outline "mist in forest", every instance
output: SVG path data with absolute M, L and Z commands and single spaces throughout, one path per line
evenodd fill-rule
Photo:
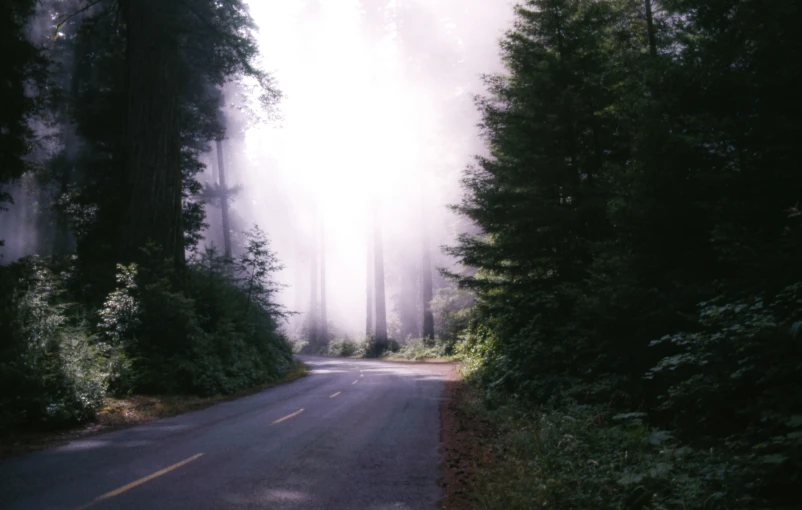
M 379 230 L 383 244 L 388 334 L 395 339 L 421 336 L 421 268 L 424 247 L 430 249 L 434 289 L 447 285 L 436 269 L 454 265 L 439 249 L 470 227 L 446 207 L 460 200 L 460 174 L 475 154 L 483 152 L 473 96 L 482 91 L 481 74 L 500 70 L 497 42 L 511 19 L 512 4 L 477 0 L 395 1 L 250 2 L 251 13 L 259 28 L 259 42 L 265 68 L 272 73 L 284 97 L 271 120 L 255 124 L 234 107 L 227 110 L 227 118 L 240 119 L 228 128 L 228 138 L 222 143 L 223 165 L 228 186 L 235 188 L 229 213 L 235 251 L 239 241 L 235 235 L 255 223 L 265 230 L 285 268 L 278 277 L 285 286 L 278 299 L 287 308 L 301 313 L 290 320 L 289 331 L 300 335 L 307 319 L 313 288 L 321 296 L 321 267 L 325 267 L 326 308 L 329 336 L 365 335 L 367 264 L 375 227 Z M 207 242 L 223 249 L 221 207 L 207 204 Z M 217 183 L 217 153 L 208 154 L 206 183 Z M 319 269 L 312 277 L 315 261 Z
M 399 339 L 422 336 L 424 266 L 430 266 L 433 292 L 450 284 L 437 271 L 455 265 L 440 249 L 472 227 L 446 207 L 460 201 L 460 175 L 475 155 L 484 152 L 473 96 L 483 92 L 482 75 L 502 70 L 497 43 L 512 21 L 512 2 L 473 0 L 314 0 L 287 2 L 251 0 L 248 7 L 255 22 L 262 69 L 271 74 L 282 97 L 270 112 L 261 110 L 247 81 L 229 83 L 221 87 L 226 136 L 199 158 L 206 168 L 198 175 L 206 215 L 201 250 L 211 247 L 237 256 L 246 244 L 243 233 L 255 224 L 265 231 L 283 267 L 276 277 L 283 286 L 276 299 L 293 314 L 285 327 L 289 334 L 303 335 L 312 305 L 320 310 L 324 298 L 328 337 L 362 337 L 366 332 L 366 293 L 373 293 L 377 231 L 383 256 L 388 336 Z M 50 197 L 65 193 L 54 178 L 29 172 L 4 189 L 14 200 L 0 216 L 0 263 L 8 264 L 30 253 L 48 254 L 74 250 L 74 233 L 65 239 Z M 69 123 L 58 119 L 31 125 L 42 142 L 30 161 L 50 160 L 62 149 L 77 154 L 83 143 Z M 28 29 L 30 39 L 56 56 L 68 70 L 69 56 L 59 56 L 57 43 L 62 33 L 53 34 L 54 14 L 41 4 Z M 81 2 L 58 4 L 59 12 L 91 16 L 98 8 L 81 11 Z M 54 124 L 62 139 L 50 151 L 47 137 Z M 221 195 L 228 196 L 228 210 L 224 211 Z M 231 238 L 223 239 L 224 222 Z

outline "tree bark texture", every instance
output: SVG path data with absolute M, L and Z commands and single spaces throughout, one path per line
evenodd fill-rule
M 224 159 L 221 140 L 216 140 L 216 145 L 218 168 L 218 182 L 221 193 L 221 202 L 222 224 L 224 248 L 224 253 L 227 260 L 231 259 L 232 255 L 231 236 L 229 218 L 229 191 L 227 187 L 225 174 Z
M 431 304 L 433 296 L 433 288 L 431 266 L 431 256 L 428 244 L 428 236 L 426 235 L 425 226 L 423 226 L 423 231 L 422 262 L 421 266 L 422 276 L 422 308 L 423 312 L 422 335 L 425 340 L 430 342 L 434 340 L 435 333 L 434 328 L 434 322 Z
M 119 0 L 127 31 L 127 90 L 124 150 L 125 158 L 123 177 L 124 191 L 126 197 L 120 231 L 120 257 L 125 261 L 141 259 L 140 248 L 151 242 L 155 243 L 160 256 L 172 260 L 179 271 L 183 270 L 185 262 L 182 210 L 182 178 L 180 150 L 181 146 L 179 116 L 180 59 L 177 33 L 179 8 L 176 0 Z
M 326 263 L 325 240 L 325 232 L 323 222 L 321 218 L 320 225 L 320 316 L 319 339 L 321 343 L 328 343 L 329 338 L 328 335 L 327 310 L 326 287 Z
M 373 292 L 374 269 L 373 266 L 373 242 L 370 227 L 367 232 L 366 241 L 366 337 L 371 338 L 375 334 L 374 323 L 374 313 L 375 304 Z
M 314 232 L 310 254 L 310 300 L 308 316 L 308 339 L 310 346 L 317 346 L 318 342 L 318 332 L 319 328 L 318 321 L 318 255 L 314 240 Z
M 374 255 L 375 307 L 375 340 L 378 351 L 385 350 L 388 345 L 386 314 L 385 291 L 384 271 L 383 250 L 382 235 L 378 217 L 378 212 L 374 220 Z

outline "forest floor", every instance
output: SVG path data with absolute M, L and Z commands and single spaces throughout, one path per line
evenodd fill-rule
M 106 398 L 104 407 L 100 409 L 95 419 L 91 422 L 70 428 L 55 430 L 39 430 L 18 432 L 0 437 L 0 459 L 62 445 L 74 440 L 150 422 L 156 420 L 206 408 L 215 404 L 260 392 L 271 387 L 290 382 L 308 374 L 308 367 L 298 360 L 296 367 L 282 379 L 237 392 L 233 394 L 205 397 L 186 395 L 160 395 L 154 396 L 136 395 L 125 398 Z
M 478 397 L 476 391 L 458 377 L 455 370 L 452 378 L 446 382 L 444 400 L 441 406 L 441 435 L 444 478 L 440 481 L 445 493 L 444 499 L 440 501 L 439 508 L 446 510 L 466 510 L 476 507 L 476 481 L 482 477 L 482 472 L 495 463 L 490 447 L 496 432 L 491 424 L 469 410 Z

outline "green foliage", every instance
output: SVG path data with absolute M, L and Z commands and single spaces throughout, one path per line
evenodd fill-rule
M 203 395 L 226 394 L 277 379 L 293 366 L 291 347 L 278 331 L 278 322 L 287 315 L 270 300 L 277 287 L 271 279 L 273 272 L 280 267 L 263 233 L 256 227 L 247 234 L 251 242 L 238 260 L 229 260 L 210 249 L 191 262 L 187 270 L 185 290 L 176 289 L 172 267 L 168 264 L 154 264 L 146 269 L 140 268 L 132 286 L 124 272 L 119 279 L 123 284 L 116 292 L 118 308 L 126 313 L 133 309 L 128 300 L 132 296 L 138 314 L 134 321 L 129 315 L 122 321 L 126 330 L 125 339 L 133 360 L 133 369 L 136 374 L 134 390 L 144 392 L 189 393 Z M 114 322 L 116 328 L 121 322 L 119 313 Z
M 29 123 L 33 116 L 41 111 L 47 97 L 45 84 L 46 80 L 45 72 L 47 63 L 40 50 L 26 36 L 27 24 L 35 13 L 36 2 L 32 0 L 13 0 L 6 3 L 0 15 L 0 47 L 5 55 L 5 60 L 0 69 L 0 102 L 3 106 L 0 112 L 0 212 L 5 210 L 5 203 L 11 201 L 11 197 L 4 191 L 3 186 L 10 181 L 18 178 L 27 170 L 31 168 L 31 162 L 26 158 L 33 149 L 34 134 Z
M 571 405 L 558 408 L 526 408 L 499 395 L 488 395 L 484 401 L 476 403 L 469 411 L 491 421 L 501 433 L 490 444 L 493 453 L 503 461 L 482 474 L 474 493 L 482 509 L 568 508 L 616 508 L 660 510 L 675 509 L 720 509 L 758 507 L 764 503 L 746 493 L 752 485 L 749 460 L 735 457 L 728 452 L 698 449 L 678 441 L 667 431 L 649 427 L 643 423 L 644 413 L 613 414 L 608 407 Z
M 431 305 L 435 323 L 435 330 L 439 338 L 439 342 L 445 344 L 447 352 L 451 352 L 461 333 L 468 327 L 472 314 L 472 308 L 475 300 L 471 293 L 463 289 L 448 286 L 436 289 Z
M 342 339 L 336 339 L 329 342 L 326 349 L 326 354 L 330 356 L 347 357 L 364 357 L 366 352 L 367 346 L 366 342 L 359 343 L 349 338 L 344 338 Z
M 105 395 L 108 376 L 105 348 L 91 333 L 91 329 L 79 309 L 70 301 L 65 289 L 68 273 L 57 273 L 40 259 L 29 257 L 8 266 L 0 266 L 0 281 L 4 290 L 0 298 L 0 322 L 3 326 L 3 341 L 0 345 L 0 384 L 4 389 L 0 398 L 0 431 L 27 425 L 45 425 L 53 426 L 74 423 L 91 418 Z
M 611 474 L 587 495 L 570 483 L 551 507 L 598 508 L 606 486 L 619 508 L 725 508 L 798 507 L 799 431 L 794 417 L 802 416 L 802 401 L 797 397 L 800 369 L 798 284 L 800 280 L 799 169 L 802 165 L 800 96 L 794 92 L 802 65 L 795 55 L 802 47 L 802 34 L 796 27 L 802 4 L 789 0 L 768 4 L 749 0 L 656 2 L 657 55 L 650 52 L 642 3 L 625 0 L 529 0 L 517 9 L 516 23 L 500 44 L 507 73 L 486 77 L 488 96 L 477 99 L 489 152 L 464 173 L 465 200 L 455 208 L 477 224 L 482 233 L 464 236 L 450 252 L 472 269 L 456 280 L 475 293 L 476 303 L 456 348 L 477 382 L 490 391 L 554 408 L 545 414 L 571 412 L 578 403 L 641 414 L 642 427 L 661 427 L 680 445 L 701 452 L 687 460 L 689 468 L 669 467 L 667 476 L 649 477 L 641 467 L 631 475 Z M 536 467 L 520 479 L 533 487 L 512 506 L 531 508 L 546 500 L 537 488 L 553 475 Z M 598 424 L 610 448 L 633 452 L 615 419 Z M 632 485 L 626 498 L 615 476 Z M 657 496 L 635 497 L 636 489 Z
M 802 441 L 802 424 L 799 419 L 802 408 L 802 394 L 786 391 L 802 380 L 802 345 L 794 335 L 794 325 L 799 322 L 802 308 L 802 284 L 795 284 L 785 288 L 771 299 L 762 296 L 727 302 L 720 298 L 701 304 L 700 321 L 701 331 L 668 335 L 651 343 L 653 347 L 672 350 L 646 376 L 669 384 L 657 410 L 666 413 L 679 434 L 693 438 L 727 437 L 727 448 L 752 462 L 754 476 L 773 479 L 774 490 L 790 490 L 802 470 L 798 454 Z
M 0 297 L 0 321 L 6 334 L 0 349 L 0 385 L 11 390 L 0 395 L 0 429 L 15 429 L 25 425 L 59 426 L 91 419 L 108 393 L 119 395 L 133 392 L 208 395 L 229 394 L 279 379 L 295 366 L 290 346 L 278 331 L 278 324 L 287 314 L 270 300 L 277 287 L 270 278 L 279 266 L 264 234 L 256 228 L 247 234 L 251 242 L 239 260 L 231 261 L 209 249 L 189 265 L 184 289 L 177 288 L 172 265 L 152 260 L 146 265 L 117 266 L 117 284 L 96 310 L 74 298 L 69 289 L 80 287 L 74 259 L 63 262 L 27 258 L 8 266 L 0 266 L 0 281 L 6 290 Z
M 433 342 L 428 339 L 417 338 L 415 339 L 409 339 L 399 345 L 399 349 L 394 352 L 392 350 L 386 353 L 384 357 L 411 360 L 438 359 L 448 358 L 447 354 L 451 344 L 443 342 L 438 336 Z

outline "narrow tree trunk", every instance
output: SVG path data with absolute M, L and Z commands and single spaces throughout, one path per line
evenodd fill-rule
M 386 320 L 385 285 L 384 276 L 383 249 L 382 236 L 377 212 L 374 221 L 374 265 L 375 295 L 375 339 L 377 350 L 380 352 L 386 350 L 388 345 L 387 327 Z
M 123 261 L 141 259 L 140 249 L 150 242 L 154 243 L 161 258 L 171 258 L 180 274 L 185 264 L 182 212 L 182 174 L 180 156 L 179 92 L 180 66 L 177 13 L 178 7 L 174 1 L 150 0 L 119 0 L 127 29 L 126 38 L 127 93 L 124 148 L 125 154 L 123 181 L 126 198 L 120 225 L 119 254 Z
M 224 251 L 225 259 L 230 260 L 232 256 L 231 239 L 229 217 L 229 191 L 227 187 L 225 173 L 223 152 L 222 149 L 222 141 L 218 139 L 216 142 L 216 146 L 218 165 L 218 176 L 221 195 L 222 228 L 223 232 Z
M 373 241 L 369 227 L 366 238 L 366 337 L 372 338 L 375 333 L 374 324 L 374 316 L 373 314 L 375 306 L 373 291 L 374 269 L 373 264 L 374 260 L 373 249 Z
M 431 267 L 431 259 L 430 250 L 428 244 L 428 238 L 424 225 L 423 230 L 423 248 L 421 269 L 422 271 L 422 308 L 423 312 L 422 335 L 425 342 L 429 343 L 433 342 L 435 334 L 434 327 L 434 321 L 431 306 L 433 295 L 433 289 Z
M 302 294 L 301 290 L 303 277 L 302 276 L 302 266 L 301 261 L 303 260 L 300 240 L 296 239 L 295 247 L 294 270 L 295 275 L 294 294 L 294 311 L 300 311 L 302 308 Z M 292 319 L 293 330 L 294 334 L 300 336 L 301 332 L 301 316 L 295 314 Z
M 310 250 L 310 302 L 308 316 L 308 340 L 311 347 L 316 347 L 318 343 L 318 259 L 317 248 L 315 242 L 314 228 L 313 231 Z M 313 213 L 313 218 L 316 216 Z
M 326 267 L 325 244 L 325 233 L 322 219 L 321 218 L 320 229 L 320 323 L 319 334 L 321 343 L 328 343 L 329 338 L 328 334 L 327 311 L 326 288 Z
M 652 0 L 645 0 L 645 6 L 647 26 L 650 53 L 653 57 L 657 55 L 657 50 L 656 37 L 653 19 L 652 4 Z

